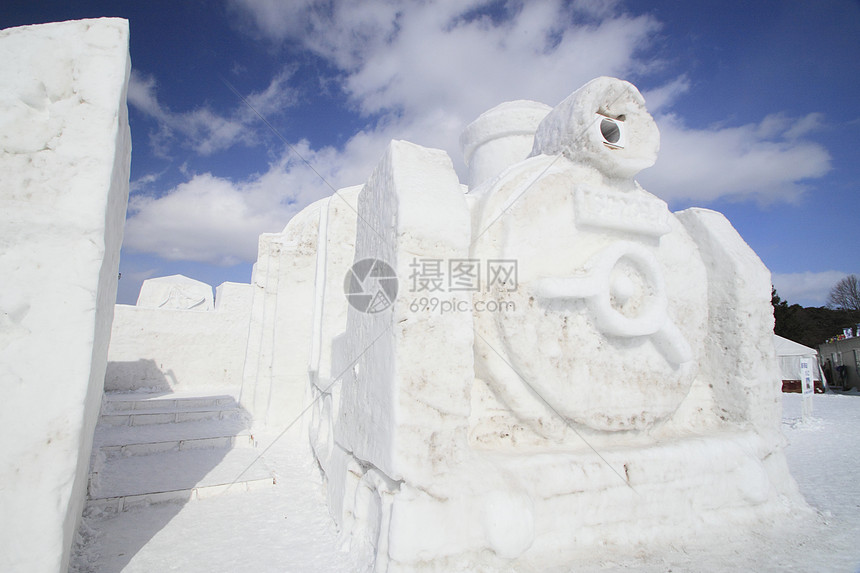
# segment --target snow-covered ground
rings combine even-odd
[[[168,503],[137,508],[118,514],[95,511],[85,517],[79,545],[75,548],[70,571],[75,572],[295,572],[334,573],[366,570],[338,546],[337,533],[327,511],[317,471],[307,453],[278,442],[264,454],[266,464],[276,470],[277,485],[269,489],[224,494],[183,504]],[[783,395],[783,429],[788,442],[786,451],[791,470],[803,495],[815,511],[773,529],[752,531],[730,537],[704,539],[682,546],[668,539],[664,547],[607,548],[584,554],[580,560],[556,571],[601,571],[624,570],[651,572],[809,571],[824,572],[860,572],[860,501],[856,489],[860,472],[860,394],[816,394],[812,420],[802,423],[800,394]],[[263,438],[260,451],[269,443]]]

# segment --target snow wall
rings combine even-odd
[[[251,284],[224,283],[218,287],[214,308],[210,310],[211,287],[197,281],[192,296],[167,296],[178,291],[165,286],[164,278],[155,280],[159,288],[145,288],[149,280],[140,289],[144,304],[149,300],[144,294],[158,291],[152,300],[166,301],[174,307],[156,307],[116,305],[104,385],[105,391],[131,391],[145,389],[153,391],[181,391],[204,387],[237,387],[241,384],[247,344],[252,294]],[[176,308],[177,297],[193,308]],[[182,277],[175,284],[188,286],[189,279]],[[205,298],[206,290],[199,285],[208,287],[209,297]]]
[[[311,368],[312,395],[311,446],[326,480],[330,509],[350,549],[370,560],[376,572],[542,569],[561,566],[596,548],[627,550],[764,527],[805,506],[787,470],[780,431],[779,374],[773,343],[770,273],[722,215],[698,208],[672,214],[664,202],[640,187],[632,177],[656,161],[660,134],[634,85],[610,78],[597,78],[551,110],[524,101],[496,107],[465,131],[471,184],[466,195],[445,152],[393,141],[358,197],[353,275],[343,288],[368,300],[348,307],[344,333],[314,329],[331,340],[330,381]],[[326,281],[317,281],[315,300],[325,300]],[[338,306],[323,303],[319,324]],[[381,305],[391,294],[391,275],[399,280],[397,295]],[[525,130],[532,129],[531,145],[523,144]]]
[[[0,570],[61,573],[67,569],[70,549],[85,500],[92,438],[100,406],[117,285],[119,255],[128,196],[131,141],[127,118],[126,91],[130,69],[128,21],[117,19],[97,19],[29,26],[0,31],[0,257],[0,376],[4,393],[0,408],[4,431],[0,454]]]

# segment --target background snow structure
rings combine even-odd
[[[240,387],[243,375],[253,292],[251,285],[225,282],[218,286],[213,308],[211,285],[180,276],[144,280],[139,304],[135,306],[117,304],[115,308],[104,388],[106,392],[147,390],[152,391],[185,391],[199,388]]]
[[[389,263],[400,280],[399,294],[389,309],[371,314],[348,308],[344,333],[332,341],[331,383],[315,386],[311,438],[314,454],[326,478],[330,509],[352,551],[370,561],[378,572],[469,570],[541,570],[568,562],[596,547],[652,547],[731,529],[764,527],[805,506],[787,469],[780,436],[779,375],[772,337],[771,274],[721,214],[696,208],[672,214],[664,202],[641,188],[632,177],[656,161],[660,134],[634,85],[611,78],[597,78],[552,109],[533,102],[510,102],[483,114],[463,135],[471,171],[465,195],[446,153],[395,140],[358,196],[354,262],[370,258]],[[470,292],[446,290],[432,294],[457,311],[443,313],[414,303],[409,281],[417,260],[479,260],[484,274],[490,261],[517,261],[517,274]]]
[[[100,407],[117,285],[119,255],[128,196],[130,143],[125,94],[130,70],[128,22],[120,19],[99,19],[21,27],[0,31],[0,259],[0,377],[4,394],[0,410],[4,431],[0,454],[0,569],[7,571],[49,572],[66,571],[72,542],[84,504],[93,432]]]
[[[148,308],[157,308],[187,310],[200,310],[205,311],[214,309],[214,299],[211,285],[180,275],[173,275],[164,277],[151,278],[144,281],[141,287],[136,306]]]

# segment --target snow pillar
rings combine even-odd
[[[127,117],[126,92],[130,68],[127,20],[97,19],[21,27],[0,31],[0,245],[0,379],[4,393],[0,408],[4,436],[0,448],[0,569],[5,571],[54,572],[67,570],[70,549],[85,500],[92,438],[100,406],[117,284],[119,255],[128,194],[131,143]]]
[[[240,400],[241,405],[252,415],[256,426],[283,427],[298,419],[304,409],[308,383],[308,364],[309,342],[313,326],[314,279],[315,271],[319,212],[322,202],[318,201],[295,216],[281,233],[269,233],[260,235],[258,257],[252,279],[253,294],[249,333]],[[298,431],[302,426],[297,424],[294,428]]]
[[[335,419],[333,461],[328,476],[333,513],[354,541],[364,538],[378,552],[377,567],[382,571],[381,561],[405,553],[423,529],[431,540],[445,521],[427,522],[406,517],[425,497],[445,490],[445,482],[437,478],[463,462],[468,453],[469,397],[473,376],[471,293],[446,290],[432,292],[439,304],[420,304],[421,293],[410,282],[417,264],[468,260],[470,233],[469,211],[449,157],[443,152],[400,141],[393,141],[359,196],[354,270],[357,278],[350,291],[373,297],[373,303],[362,311],[359,303],[349,308],[346,334],[335,342],[336,354],[333,372],[342,373],[339,410]],[[398,292],[388,305],[375,305],[380,294],[391,295],[385,288],[392,273],[398,278]],[[379,261],[370,273],[362,272],[362,260]]]
[[[363,186],[354,186],[340,190],[330,198],[320,215],[322,223],[325,218],[324,231],[320,235],[315,283],[315,320],[309,364],[311,380],[322,387],[340,373],[332,372],[332,340],[346,329],[348,303],[344,293],[344,277],[354,261],[358,198]]]
[[[340,190],[328,200],[320,213],[320,230],[315,281],[314,322],[308,366],[311,402],[309,436],[311,445],[323,471],[327,472],[333,448],[332,440],[333,424],[338,412],[341,385],[339,379],[341,372],[332,364],[334,340],[347,329],[348,302],[344,292],[344,281],[354,261],[357,218],[357,201],[363,186],[355,186]]]

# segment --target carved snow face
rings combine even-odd
[[[590,82],[575,92],[550,112],[540,125],[535,136],[535,142],[532,154],[556,155],[562,153],[576,163],[595,168],[610,179],[627,179],[655,163],[659,147],[659,131],[653,119],[646,110],[644,99],[635,87],[630,83],[612,78],[601,77]]]

